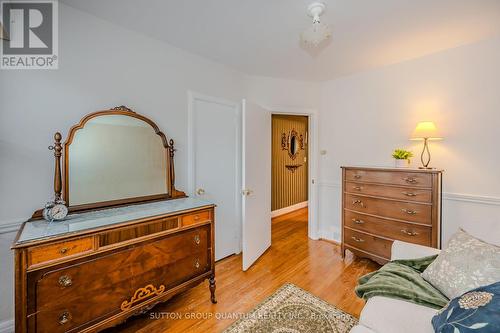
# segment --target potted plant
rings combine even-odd
[[[395,160],[395,166],[398,168],[405,168],[409,167],[410,162],[410,158],[413,157],[413,153],[409,151],[402,149],[395,149],[395,150],[392,155],[392,156]]]

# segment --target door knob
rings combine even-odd
[[[201,195],[205,194],[205,190],[202,188],[198,188],[196,191],[197,195]]]
[[[253,191],[248,189],[244,189],[242,192],[243,195],[246,196],[250,196],[253,192]]]

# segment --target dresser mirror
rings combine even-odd
[[[71,128],[64,144],[61,143],[62,137],[58,132],[55,136],[56,143],[50,149],[54,150],[55,162],[55,173],[54,188],[56,201],[62,199],[72,212],[119,205],[185,197],[184,193],[175,189],[174,154],[174,143],[172,139],[168,140],[153,121],[125,107],[121,106],[108,110],[100,111],[87,115],[76,125]],[[62,156],[63,166],[60,166]]]
[[[68,192],[66,200],[69,205],[81,205],[129,198],[161,195],[168,193],[167,182],[167,151],[160,136],[156,134],[150,124],[141,119],[125,115],[107,114],[91,118],[84,127],[76,132],[71,143],[66,150],[68,157],[68,169],[66,170],[68,182]]]

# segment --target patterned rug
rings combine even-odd
[[[356,318],[342,311],[300,288],[292,284],[285,284],[272,295],[265,300],[250,312],[246,314],[240,319],[227,328],[223,333],[340,333],[347,333],[358,322]]]

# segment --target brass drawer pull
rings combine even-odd
[[[402,192],[402,194],[407,196],[409,197],[413,197],[417,196],[417,194],[410,192]]]
[[[411,210],[403,208],[402,210],[401,208],[401,211],[410,215],[416,215],[417,213],[417,211],[413,210]]]
[[[362,207],[364,208],[365,206],[362,200],[355,200],[351,203],[354,205],[358,204]]]
[[[354,186],[353,189],[359,191],[361,191],[363,188],[364,187],[358,186]]]
[[[199,259],[196,259],[194,266],[197,270],[200,266],[200,264]]]
[[[72,279],[68,275],[64,275],[60,277],[58,281],[60,286],[64,287],[68,287],[72,285]]]
[[[356,224],[364,224],[365,222],[365,221],[358,219],[352,219],[352,221]]]
[[[401,232],[409,236],[417,236],[418,234],[417,232],[411,231],[404,229],[405,230],[401,230]]]
[[[354,236],[351,237],[354,241],[359,242],[364,242],[364,240],[360,238],[358,238]]]
[[[66,254],[69,250],[69,248],[65,247],[62,248],[58,251],[62,254]]]
[[[195,235],[194,238],[194,242],[198,245],[200,244],[201,240],[200,241],[200,237],[199,235]]]
[[[408,183],[413,184],[414,184],[418,183],[417,179],[412,177],[407,177],[402,179]]]
[[[71,317],[71,314],[67,311],[65,311],[59,316],[58,321],[60,325],[63,325],[70,321]]]
[[[355,179],[359,179],[363,176],[357,174],[353,176]]]

